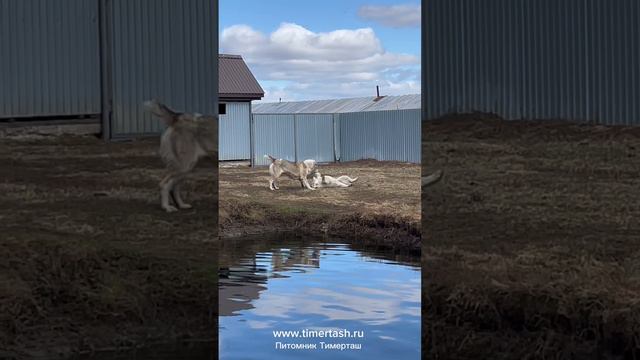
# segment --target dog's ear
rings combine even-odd
[[[165,120],[168,125],[172,125],[176,120],[178,115],[181,115],[174,111],[167,106],[154,99],[143,102],[143,104],[146,109],[153,114]]]

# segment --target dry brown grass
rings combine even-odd
[[[372,246],[383,247],[395,252],[420,252],[420,166],[415,164],[366,160],[356,162],[325,164],[320,165],[320,173],[335,176],[346,175],[359,178],[351,188],[323,188],[313,191],[301,189],[299,182],[283,178],[278,191],[270,191],[268,185],[269,176],[267,167],[220,168],[220,201],[219,214],[222,236],[233,236],[246,233],[285,229],[315,234],[326,234],[351,240]]]
[[[424,194],[423,233],[423,269],[425,288],[425,349],[431,358],[492,358],[496,359],[553,358],[613,358],[640,354],[640,256],[638,244],[640,204],[640,129],[578,125],[554,122],[507,122],[481,116],[462,116],[428,123],[423,129],[424,172],[444,167],[446,173],[444,181]]]
[[[91,138],[62,137],[20,141],[2,140],[0,151],[0,231],[3,235],[0,246],[0,281],[0,358],[16,358],[36,356],[53,357],[81,351],[137,346],[154,342],[193,337],[214,339],[216,318],[216,252],[217,220],[215,216],[216,184],[214,164],[204,165],[184,186],[195,209],[170,216],[160,210],[157,184],[162,174],[162,165],[156,155],[157,139],[128,143],[107,143]]]
[[[225,201],[249,201],[262,204],[287,205],[303,208],[352,213],[384,214],[409,218],[417,222],[420,218],[420,166],[415,164],[367,160],[343,163],[321,164],[319,169],[323,174],[335,176],[346,175],[359,178],[351,188],[323,188],[316,191],[302,190],[298,182],[282,177],[280,191],[270,191],[268,185],[269,176],[267,167],[241,167],[220,169],[220,183],[221,199]]]

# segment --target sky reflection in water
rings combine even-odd
[[[420,267],[380,259],[374,254],[351,250],[348,244],[306,243],[288,241],[279,246],[271,245],[239,251],[235,248],[226,254],[224,246],[221,256],[232,258],[231,264],[220,271],[220,333],[220,359],[392,359],[420,359]],[[271,330],[300,330],[342,329],[364,331],[364,338],[279,338],[274,338]],[[285,343],[341,343],[362,343],[362,350],[284,350],[274,348],[277,341]]]

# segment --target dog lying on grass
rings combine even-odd
[[[167,127],[161,137],[160,148],[160,156],[166,166],[167,174],[160,182],[161,194],[161,207],[168,212],[173,212],[179,209],[188,209],[192,206],[184,202],[180,195],[180,184],[196,165],[199,159],[204,156],[213,155],[217,150],[217,118],[213,116],[204,116],[200,114],[182,113],[174,111],[154,99],[144,102],[145,109],[165,121]],[[175,206],[168,203],[170,195]]]
[[[272,162],[269,166],[269,171],[270,175],[269,186],[271,190],[278,190],[279,188],[277,182],[280,177],[284,175],[292,179],[299,180],[302,187],[311,190],[316,190],[309,184],[308,177],[315,171],[316,165],[316,161],[311,159],[304,160],[304,161],[296,164],[284,159],[279,159],[267,154],[263,157],[271,159]]]
[[[351,187],[352,183],[358,180],[358,177],[352,178],[346,175],[341,176],[336,178],[328,175],[323,175],[316,171],[313,176],[312,186],[315,188],[326,187]]]

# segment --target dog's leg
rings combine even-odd
[[[271,190],[278,190],[279,188],[277,185],[277,180],[282,173],[283,172],[278,170],[274,163],[272,163],[269,167],[270,180],[269,181],[269,186]]]
[[[305,178],[301,180],[303,183],[303,187],[305,187],[310,190],[316,190],[316,188],[310,186],[310,185],[307,179]]]
[[[303,189],[306,188],[310,190],[316,190],[315,187],[312,187],[309,182],[308,179],[310,172],[308,169],[301,169],[300,172],[300,177],[299,179],[301,183],[301,185]]]
[[[269,186],[270,190],[275,190],[274,185],[274,163],[271,163],[269,167],[269,175],[270,173]],[[264,156],[267,157],[267,155]]]
[[[161,191],[161,207],[167,212],[173,212],[178,210],[177,208],[169,203],[169,197],[170,193],[175,181],[173,173],[169,173],[160,183]]]
[[[189,209],[193,207],[191,205],[184,202],[180,195],[180,190],[181,182],[185,179],[180,179],[175,182],[175,183],[173,188],[171,192],[172,197],[176,205],[181,209]]]
[[[269,184],[270,190],[279,190],[276,179],[273,177],[269,180]]]
[[[342,183],[350,185],[358,179],[357,177],[353,179],[346,175],[345,175],[338,177],[337,180]]]

